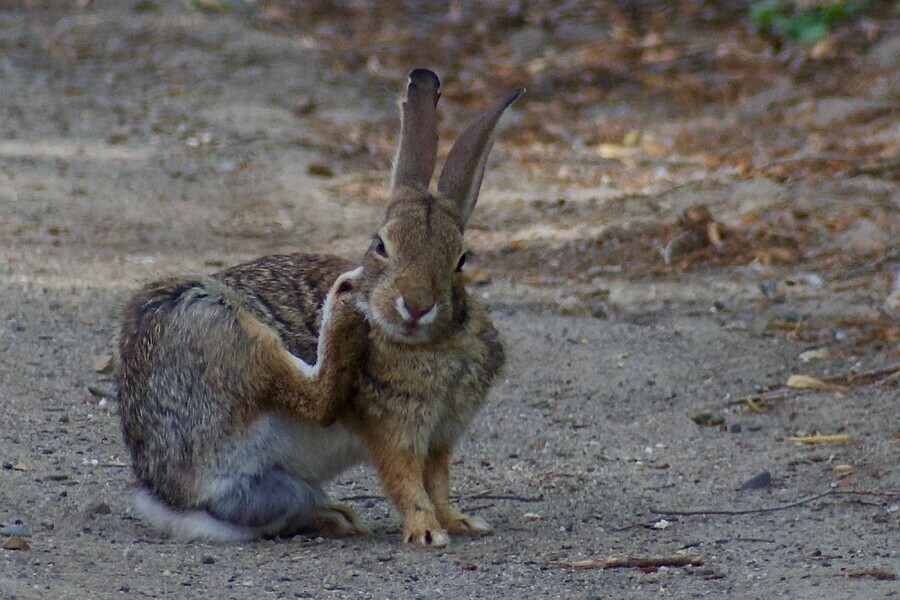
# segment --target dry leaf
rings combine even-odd
[[[813,360],[824,359],[829,357],[829,349],[826,347],[819,348],[808,350],[801,353],[798,357],[800,361],[805,363]]]
[[[849,441],[852,437],[847,434],[836,434],[834,435],[814,435],[810,436],[788,437],[789,440],[796,443],[811,444],[842,443]]]
[[[813,377],[802,375],[791,375],[788,379],[786,384],[788,388],[803,389],[830,389],[834,387],[833,385]]]

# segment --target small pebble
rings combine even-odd
[[[24,538],[31,537],[31,532],[28,527],[21,523],[14,523],[0,527],[0,535],[6,535],[8,536],[17,535]]]
[[[388,562],[392,560],[394,555],[386,553],[382,553],[377,555],[376,558],[378,562]]]
[[[210,565],[215,563],[215,558],[209,555],[204,555],[200,560],[201,564]]]
[[[306,170],[309,175],[318,177],[329,178],[333,177],[334,173],[330,166],[323,163],[313,162],[308,165]]]
[[[574,296],[569,296],[559,301],[558,310],[561,315],[570,316],[588,316],[590,312],[585,304],[578,298]]]
[[[30,546],[28,542],[20,536],[15,534],[10,537],[4,542],[3,547],[6,550],[29,550]]]
[[[99,515],[108,515],[112,513],[112,509],[108,503],[104,501],[96,501],[89,505],[85,512],[86,512],[87,516],[91,517]]]
[[[769,487],[771,484],[772,478],[770,472],[765,470],[741,484],[740,491],[745,491],[763,489]]]
[[[590,311],[591,316],[597,319],[607,319],[609,316],[607,305],[602,301],[597,301],[591,304]]]
[[[215,166],[215,170],[219,173],[230,173],[236,170],[237,166],[233,161],[225,160],[218,162]]]

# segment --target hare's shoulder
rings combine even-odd
[[[354,265],[349,261],[335,256],[300,253],[263,256],[253,261],[232,267],[213,276],[241,296],[249,310],[262,322],[276,331],[289,351],[307,361],[314,361],[321,317],[322,304],[331,286],[341,273],[351,269]]]

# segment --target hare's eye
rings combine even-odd
[[[380,236],[375,236],[373,241],[374,251],[380,256],[387,259],[387,252],[386,247],[384,242]]]
[[[468,253],[466,252],[461,255],[458,261],[458,263],[455,270],[457,272],[461,272],[465,264],[467,255]]]

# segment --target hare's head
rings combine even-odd
[[[432,71],[418,69],[410,72],[406,98],[402,105],[401,140],[394,163],[391,200],[384,220],[364,257],[363,264],[365,272],[360,284],[360,305],[374,326],[396,341],[414,343],[433,341],[464,325],[466,321],[465,295],[461,273],[465,257],[463,235],[466,223],[476,203],[495,128],[503,112],[524,90],[518,88],[493,108],[476,119],[461,135],[450,151],[439,179],[436,194],[428,191],[435,164],[438,138],[436,105],[440,96],[440,82]]]

